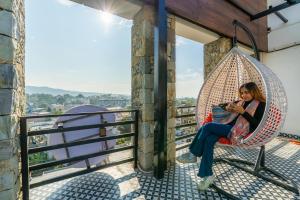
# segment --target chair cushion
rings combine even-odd
[[[213,105],[212,108],[212,118],[214,122],[220,123],[226,121],[230,121],[231,114],[232,113],[228,111],[223,109],[221,106]]]

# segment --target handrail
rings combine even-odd
[[[21,118],[30,119],[37,118],[54,117],[70,116],[87,115],[92,115],[90,116],[94,115],[105,114],[114,113],[131,112],[135,112],[139,110],[135,109],[129,109],[127,110],[116,110],[96,112],[84,112],[80,113],[66,114],[50,115],[36,115],[28,116],[24,116]]]

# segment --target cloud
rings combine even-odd
[[[129,28],[131,28],[132,24],[132,21],[130,20],[120,18],[117,24],[122,27]]]
[[[201,69],[197,70],[190,68],[187,69],[183,72],[177,72],[177,73],[176,77],[177,81],[185,81],[192,80],[203,79],[203,71]]]
[[[177,36],[176,39],[176,47],[182,46],[186,44],[186,43],[182,37]]]
[[[176,77],[176,96],[179,97],[192,97],[197,98],[199,91],[203,83],[203,71],[202,69],[198,69],[188,68],[183,72],[177,72]]]
[[[190,80],[184,81],[180,81],[176,83],[176,96],[177,98],[186,97],[190,97],[197,98],[200,90],[202,86],[203,82],[203,79],[199,78],[201,79]]]
[[[70,7],[75,5],[77,4],[69,0],[57,0],[57,2],[65,6],[69,6]]]

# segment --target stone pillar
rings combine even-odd
[[[154,140],[154,49],[153,51],[154,43],[153,39],[154,37],[154,8],[146,4],[136,15],[133,20],[132,33],[132,65],[131,72],[132,78],[131,82],[132,98],[132,107],[140,110],[139,123],[139,140],[138,159],[140,168],[145,171],[151,171],[153,166]]]
[[[231,39],[222,37],[210,43],[205,44],[204,47],[204,79],[206,79],[207,75],[211,72],[221,59],[229,52],[232,47],[232,41]]]
[[[167,48],[167,52],[168,60],[167,64],[168,74],[167,73],[168,80],[168,84],[167,89],[168,93],[167,98],[167,103],[168,111],[167,115],[168,119],[167,126],[168,129],[167,134],[167,166],[168,168],[173,165],[175,164],[176,146],[175,141],[176,109],[176,59],[175,55],[176,45],[175,22],[175,16],[171,15],[168,15],[168,29]]]
[[[132,107],[140,110],[139,123],[139,149],[138,153],[139,167],[145,171],[153,171],[154,151],[154,27],[155,23],[154,8],[148,5],[145,5],[136,15],[133,20],[132,33],[132,66],[131,70],[132,78],[131,82],[132,88]],[[175,16],[168,16],[168,44],[167,48],[168,60],[168,95],[167,99],[168,111],[167,115],[168,115],[167,157],[168,167],[175,162],[175,117],[176,113],[175,74]]]
[[[23,114],[25,99],[24,87],[25,89],[24,76],[24,44],[25,34],[24,25],[24,4],[23,0],[0,0],[0,199],[7,200],[21,199],[20,184],[20,156],[19,151],[20,147],[19,142],[19,117]]]

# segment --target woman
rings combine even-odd
[[[261,92],[257,86],[254,82],[250,82],[242,85],[239,89],[239,95],[242,100],[235,103],[227,103],[226,110],[231,112],[231,120],[225,123],[221,123],[211,122],[206,124],[199,129],[198,132],[190,146],[190,152],[195,156],[200,157],[202,156],[200,167],[198,174],[199,178],[200,177],[204,179],[199,183],[198,188],[201,190],[206,190],[213,182],[215,178],[212,170],[213,156],[214,144],[218,141],[220,137],[225,137],[230,138],[232,143],[238,143],[242,137],[255,130],[260,122],[262,118],[264,112],[265,106],[265,99]]]

